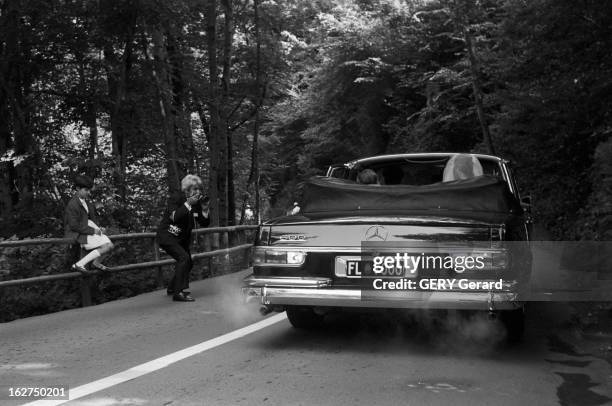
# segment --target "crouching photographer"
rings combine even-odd
[[[189,275],[193,265],[190,252],[191,232],[198,224],[203,227],[209,226],[209,199],[203,195],[203,186],[202,181],[198,176],[189,174],[181,180],[181,193],[174,194],[169,200],[168,206],[161,220],[157,233],[157,238],[161,248],[176,260],[175,271],[167,290],[168,295],[172,295],[174,301],[185,302],[195,301],[187,290],[189,286]]]

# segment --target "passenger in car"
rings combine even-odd
[[[484,175],[483,168],[478,159],[474,155],[468,154],[457,154],[452,156],[446,164],[443,174],[443,182],[458,180],[468,179]]]
[[[370,185],[373,184],[377,185],[380,184],[378,177],[378,176],[374,170],[370,169],[365,169],[360,172],[357,176],[357,183],[362,184]]]

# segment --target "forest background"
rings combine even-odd
[[[612,6],[604,0],[135,0],[0,0],[0,240],[63,236],[63,208],[73,193],[71,179],[80,172],[96,178],[95,201],[109,234],[155,230],[169,192],[178,189],[184,173],[198,173],[206,180],[215,225],[229,225],[266,219],[285,212],[299,194],[300,181],[323,172],[331,164],[382,153],[449,151],[494,153],[512,161],[522,194],[532,195],[535,220],[557,240],[611,240],[612,226]],[[4,250],[0,255],[1,278],[5,279],[65,271],[59,260],[49,260],[52,248]],[[134,246],[115,251],[117,262],[140,255]],[[63,306],[48,299],[40,308]],[[39,291],[26,291],[41,302]]]

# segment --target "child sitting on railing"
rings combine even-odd
[[[75,179],[76,194],[69,202],[66,207],[64,221],[66,238],[73,238],[76,242],[80,243],[82,248],[91,251],[73,265],[71,269],[84,273],[88,272],[85,267],[89,262],[93,261],[92,266],[101,271],[106,271],[109,269],[99,262],[101,256],[107,253],[113,248],[113,244],[107,236],[103,234],[103,230],[96,224],[97,218],[94,205],[89,199],[91,191],[93,187],[93,180],[85,175],[78,175]]]

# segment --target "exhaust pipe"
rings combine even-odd
[[[259,309],[259,313],[263,316],[264,316],[272,312],[273,310],[273,308],[269,306],[265,305],[261,305]]]

